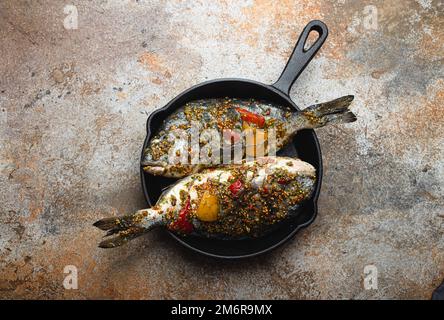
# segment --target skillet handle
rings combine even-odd
[[[299,38],[293,51],[280,77],[272,86],[277,89],[288,95],[293,84],[324,43],[328,35],[328,28],[322,21],[314,20],[307,24]],[[303,49],[311,31],[317,31],[318,35],[318,38],[308,50]]]

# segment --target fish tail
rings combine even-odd
[[[354,113],[349,110],[349,107],[354,98],[354,95],[347,95],[331,101],[310,106],[302,111],[301,114],[305,121],[305,128],[318,128],[324,126],[329,123],[348,123],[356,121],[357,119]]]
[[[99,248],[112,248],[120,246],[133,239],[147,232],[153,228],[161,224],[161,215],[159,215],[157,211],[150,209],[146,209],[144,210],[139,210],[134,214],[117,217],[107,218],[102,219],[94,223],[93,226],[107,232],[104,237],[106,239],[99,243]]]

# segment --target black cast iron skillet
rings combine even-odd
[[[143,146],[144,150],[152,136],[158,130],[162,123],[169,115],[189,101],[200,99],[223,97],[251,98],[269,101],[278,105],[290,107],[295,110],[300,110],[289,96],[290,89],[295,81],[323,44],[328,34],[328,29],[322,21],[310,21],[301,34],[286,66],[277,82],[272,85],[267,85],[252,80],[229,78],[212,80],[194,86],[178,95],[164,107],[153,112],[147,120],[147,135]],[[318,177],[313,196],[307,201],[293,218],[286,221],[270,233],[260,238],[245,240],[224,240],[208,239],[192,236],[184,237],[171,233],[174,238],[188,248],[205,255],[220,258],[232,259],[250,257],[258,255],[274,249],[294,236],[298,230],[311,224],[317,215],[317,201],[320,189],[322,176],[322,165],[321,152],[318,140],[313,130],[302,130],[296,135],[291,143],[277,154],[299,158],[310,163],[316,168]],[[143,191],[146,199],[150,206],[155,204],[164,188],[173,183],[175,179],[154,176],[145,172],[141,167],[141,175]],[[304,50],[309,34],[312,30],[318,33],[317,39],[310,48]]]

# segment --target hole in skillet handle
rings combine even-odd
[[[307,52],[314,44],[319,37],[319,33],[316,31],[311,31],[308,36],[306,41],[304,45],[303,52]]]
[[[235,97],[243,98],[247,97],[268,100],[297,110],[298,108],[291,100],[288,95],[293,83],[311,60],[324,42],[328,32],[325,24],[319,21],[312,21],[305,27],[285,68],[277,82],[272,85],[266,85],[254,81],[242,79],[219,79],[210,81],[194,86],[179,95],[162,108],[153,112],[147,120],[147,134],[142,151],[142,155],[152,136],[157,131],[164,119],[181,105],[185,103],[196,99],[227,96],[231,94]],[[216,258],[233,259],[245,258],[259,255],[272,250],[291,239],[301,227],[306,227],[314,221],[317,213],[317,199],[319,195],[322,177],[322,161],[319,143],[313,130],[301,130],[294,138],[291,143],[277,154],[298,157],[314,165],[317,170],[318,180],[312,198],[305,203],[294,219],[288,220],[277,229],[270,233],[257,239],[237,240],[228,240],[206,239],[195,237],[181,237],[170,233],[178,242],[196,252]],[[150,206],[154,205],[160,195],[161,190],[177,180],[146,174],[141,166],[141,173],[142,185],[145,197]],[[305,53],[303,48],[309,34],[313,29],[319,33],[319,37],[313,45]]]
[[[313,20],[307,24],[300,36],[292,53],[280,77],[272,86],[289,96],[290,90],[293,84],[324,43],[328,35],[328,28],[324,23],[318,20]],[[313,30],[318,33],[318,37],[314,43],[306,50],[304,49],[310,34]]]

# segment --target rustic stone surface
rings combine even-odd
[[[438,0],[400,1],[374,1],[369,9],[367,1],[236,1],[104,1],[75,1],[78,11],[78,30],[64,29],[64,4],[54,1],[22,1],[4,0],[0,5],[0,297],[5,298],[303,298],[428,298],[444,277],[444,133],[443,2]],[[288,244],[265,256],[238,262],[220,262],[198,256],[181,247],[160,229],[115,250],[102,250],[96,247],[102,233],[90,225],[101,217],[131,212],[145,206],[139,180],[138,163],[147,115],[193,84],[216,77],[242,77],[270,83],[277,79],[303,26],[312,19],[322,19],[328,26],[331,33],[324,46],[294,86],[291,95],[298,105],[303,106],[349,94],[356,94],[353,110],[359,118],[355,124],[318,130],[325,163],[325,173],[317,220]],[[65,265],[76,265],[79,272],[79,290],[65,290],[62,284]],[[363,286],[365,265],[376,265],[379,277],[378,290],[365,290]],[[375,8],[377,12],[377,27],[369,18]]]

